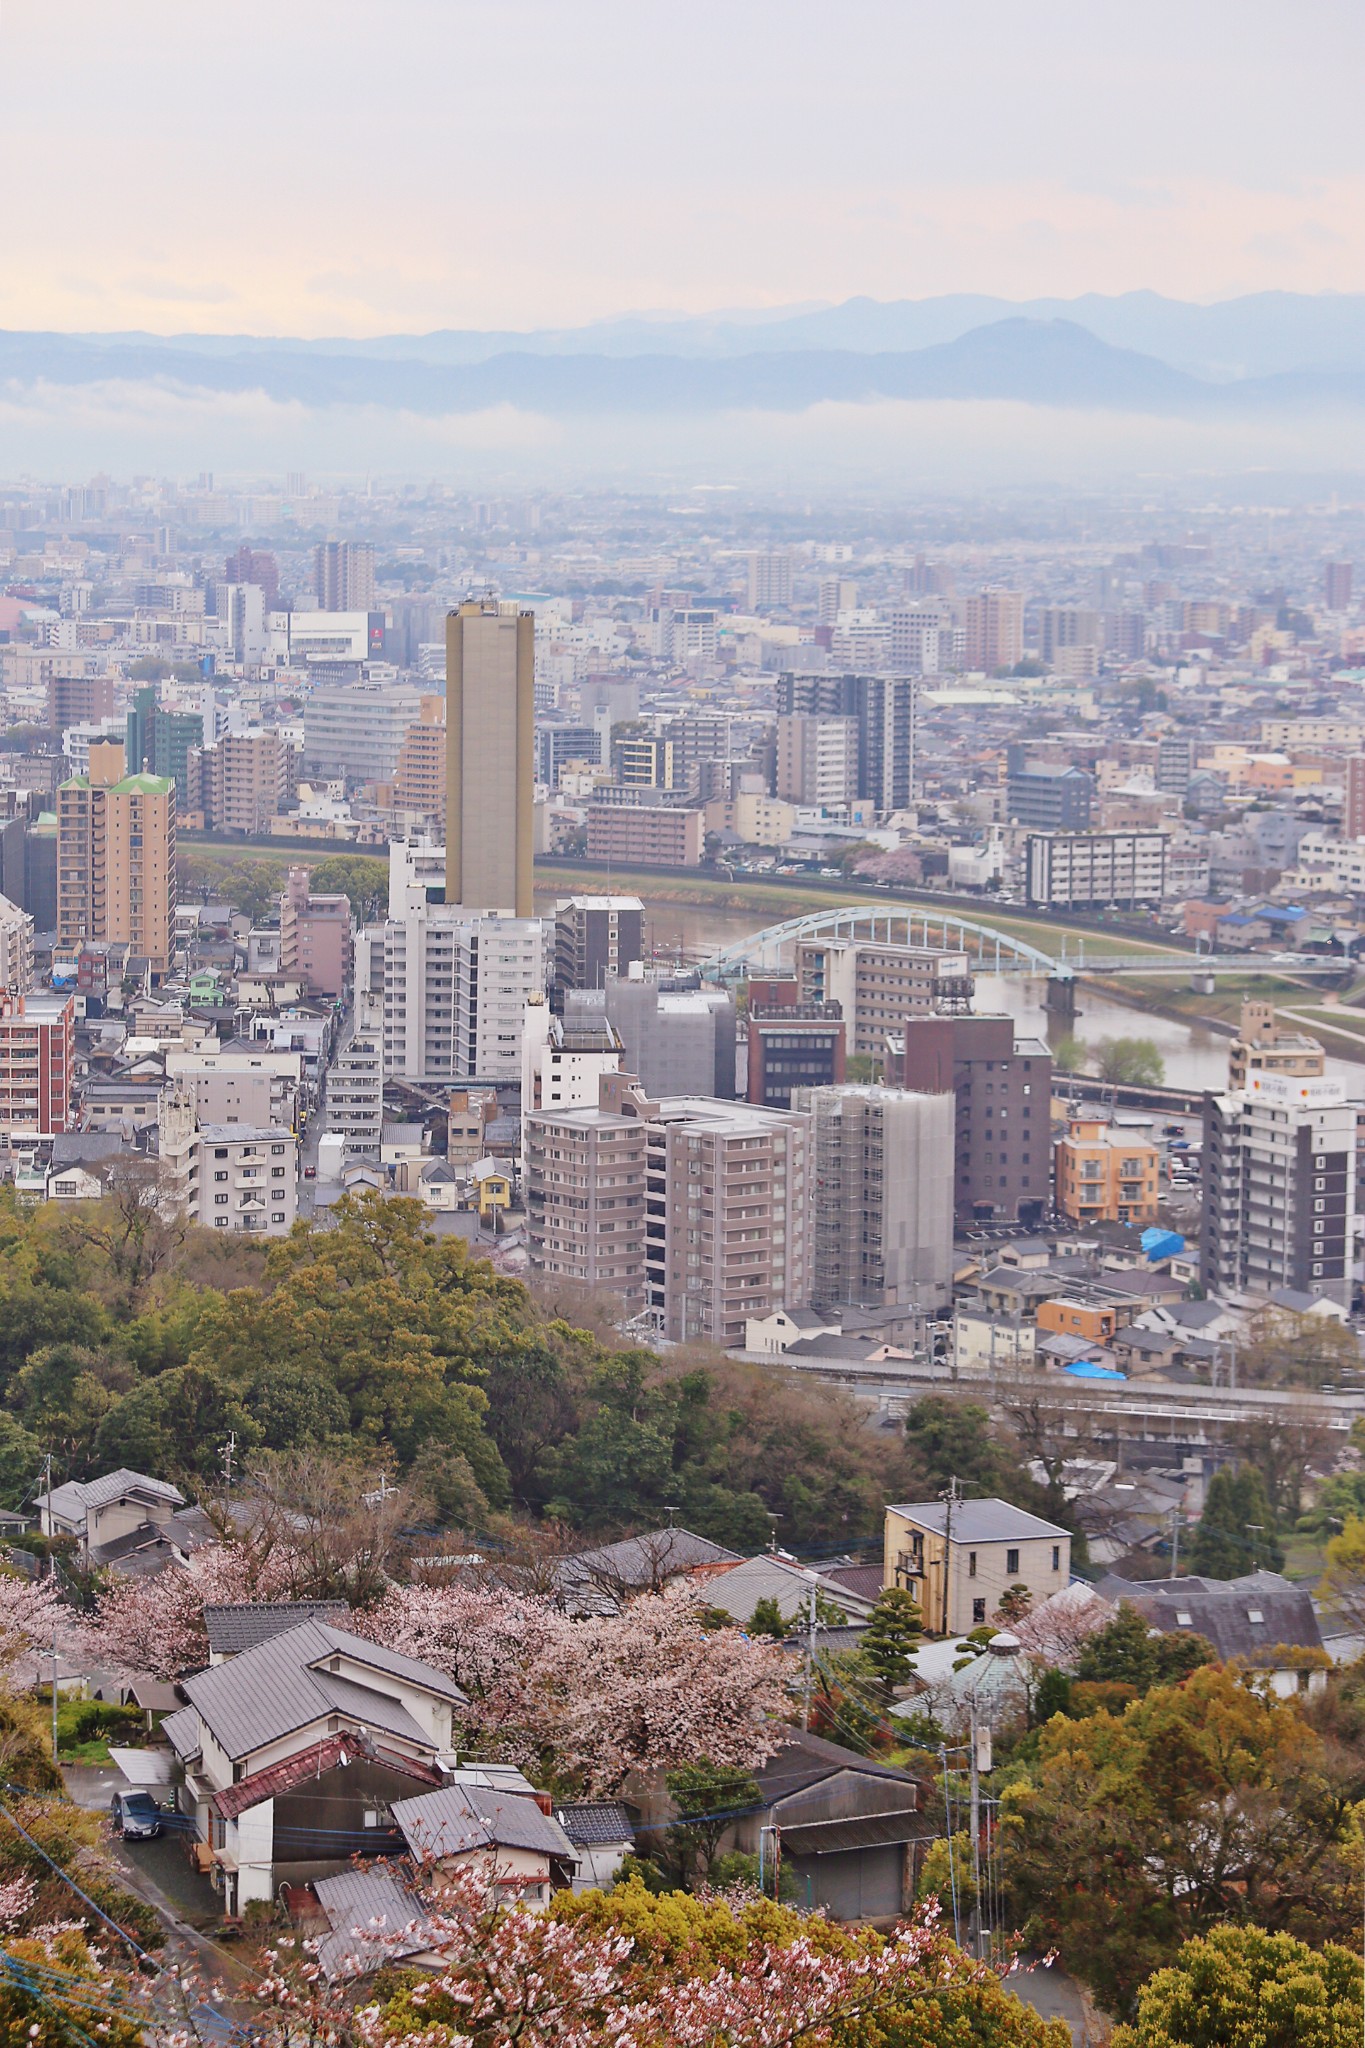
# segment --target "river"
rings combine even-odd
[[[1191,1091],[1226,1087],[1229,1038],[1222,1033],[1153,1013],[1137,1002],[1128,1006],[1082,983],[1078,991],[1075,1035],[1091,1045],[1104,1038],[1142,1036],[1155,1042],[1163,1058],[1166,1084]],[[692,962],[759,929],[754,913],[706,905],[646,900],[646,951],[658,961]],[[983,1013],[1009,1014],[1024,1029],[1055,1041],[1066,1028],[1044,1009],[1045,982],[1038,978],[977,976],[976,1009]],[[1326,1073],[1342,1081],[1351,1097],[1365,1100],[1365,1065],[1328,1057]],[[564,891],[538,892],[537,911],[552,913],[555,897]]]

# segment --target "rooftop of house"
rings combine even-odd
[[[534,1797],[459,1782],[393,1804],[393,1815],[411,1852],[419,1858],[438,1860],[486,1848],[521,1849],[575,1861],[573,1844],[562,1825],[541,1810]]]
[[[351,1870],[315,1881],[313,1888],[332,1932],[318,1945],[317,1961],[329,1981],[359,1977],[385,1965],[420,1953],[429,1946],[434,1934],[422,1903],[391,1870]]]
[[[391,1693],[324,1667],[334,1658],[344,1658],[381,1680],[386,1677],[404,1680],[431,1695],[463,1706],[465,1694],[446,1674],[320,1621],[310,1619],[259,1643],[228,1662],[184,1679],[183,1690],[226,1754],[236,1762],[284,1736],[336,1715],[431,1750],[431,1738]]]
[[[184,1497],[175,1485],[124,1467],[89,1482],[68,1481],[49,1492],[36,1495],[36,1505],[63,1519],[78,1519],[90,1510],[111,1504],[129,1495],[139,1495],[149,1501],[168,1502],[177,1507],[184,1505]]]
[[[1320,1650],[1323,1642],[1309,1589],[1291,1583],[1276,1572],[1259,1571],[1226,1581],[1191,1576],[1169,1580],[1130,1582],[1110,1574],[1095,1589],[1110,1602],[1128,1601],[1153,1626],[1164,1633],[1186,1631],[1205,1637],[1222,1661],[1246,1658],[1278,1645]]]
[[[343,1600],[208,1603],[203,1610],[211,1654],[224,1657],[236,1656],[308,1620],[315,1620],[342,1626],[349,1620],[350,1606]]]
[[[997,1498],[956,1501],[952,1507],[951,1537],[957,1543],[1017,1542],[1036,1539],[1069,1538],[1069,1531]],[[947,1524],[948,1504],[940,1501],[888,1505],[887,1512],[898,1514],[929,1532],[942,1535]]]

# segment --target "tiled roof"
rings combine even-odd
[[[619,1802],[589,1802],[556,1807],[555,1817],[574,1847],[608,1846],[633,1839],[633,1830],[625,1805]]]
[[[363,1754],[396,1771],[429,1785],[439,1784],[439,1773],[415,1761],[378,1748],[362,1751],[355,1735],[334,1734],[298,1753],[215,1793],[212,1804],[223,1819],[232,1819],[252,1807],[291,1790],[296,1785],[338,1766],[343,1756],[350,1758]]]
[[[184,1497],[177,1487],[160,1480],[122,1467],[91,1482],[68,1481],[48,1495],[38,1495],[39,1504],[47,1503],[58,1515],[69,1515],[81,1509],[98,1508],[117,1500],[127,1493],[136,1491],[183,1507]]]
[[[392,1873],[381,1871],[352,1870],[316,1881],[313,1888],[333,1931],[319,1946],[318,1961],[329,1980],[362,1976],[387,1963],[417,1954],[430,1945],[433,1933],[421,1903]]]
[[[319,1620],[343,1625],[350,1617],[349,1604],[341,1600],[211,1603],[203,1610],[211,1653],[226,1657],[240,1654],[307,1620]]]
[[[952,1539],[958,1542],[987,1542],[1068,1537],[1069,1532],[1028,1512],[998,1499],[983,1499],[954,1502],[952,1516]],[[892,1505],[889,1511],[903,1516],[936,1535],[945,1532],[946,1502],[932,1501]]]
[[[562,1826],[540,1810],[534,1799],[518,1794],[503,1794],[491,1789],[455,1784],[393,1804],[393,1815],[414,1856],[438,1859],[488,1847],[517,1848],[572,1859],[574,1846]]]

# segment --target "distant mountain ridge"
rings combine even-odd
[[[1219,380],[1197,374],[1152,352],[1118,344],[1072,318],[1011,315],[917,347],[877,348],[792,343],[789,329],[827,320],[823,313],[743,326],[748,346],[741,354],[508,347],[467,362],[400,352],[413,343],[391,336],[385,344],[304,343],[251,338],[96,336],[0,332],[0,383],[19,390],[41,384],[69,387],[111,382],[219,393],[263,392],[271,399],[318,408],[366,406],[431,418],[505,406],[560,417],[711,414],[732,411],[798,412],[828,402],[999,400],[1031,405],[1204,419],[1243,418],[1299,410],[1365,406],[1365,298],[1348,302],[1361,324],[1361,347],[1347,362]],[[830,311],[855,328],[864,317],[853,303]],[[878,324],[893,308],[874,308],[859,332]]]
[[[956,341],[976,329],[1012,319],[1074,322],[1111,346],[1154,356],[1167,365],[1210,382],[1302,373],[1354,373],[1365,368],[1365,294],[1258,293],[1206,306],[1138,291],[1014,302],[980,294],[882,302],[863,297],[815,310],[688,317],[624,316],[573,328],[521,331],[440,330],[426,334],[314,340],[241,336],[115,334],[60,337],[93,348],[142,347],[170,353],[220,357],[256,354],[414,361],[449,367],[468,366],[505,354],[620,356],[657,355],[711,359],[794,352],[910,353]]]

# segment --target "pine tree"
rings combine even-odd
[[[1280,1570],[1285,1557],[1276,1533],[1275,1518],[1260,1473],[1252,1466],[1235,1469],[1221,1468],[1211,1479],[1190,1555],[1190,1570],[1197,1575],[1228,1580],[1259,1569]]]
[[[888,1698],[910,1675],[910,1659],[921,1637],[921,1612],[911,1594],[905,1589],[892,1587],[884,1590],[879,1596],[860,1644],[860,1651],[876,1672],[884,1693]]]

